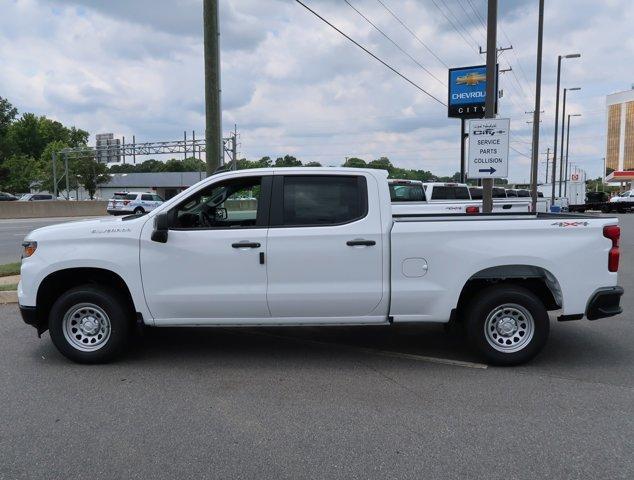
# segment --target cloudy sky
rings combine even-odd
[[[252,158],[290,154],[327,165],[339,165],[347,155],[368,160],[386,155],[400,167],[427,169],[439,174],[450,174],[459,169],[459,120],[447,118],[446,108],[405,82],[310,14],[293,0],[221,0],[222,100],[225,133],[237,122],[240,135],[240,155]],[[204,96],[202,30],[202,0],[0,0],[0,93],[22,111],[32,111],[95,132],[111,132],[141,141],[181,139],[183,130],[204,133]],[[605,94],[628,89],[634,84],[634,5],[631,0],[546,0],[541,152],[553,143],[556,55],[579,52],[583,58],[565,61],[562,86],[583,88],[569,96],[568,111],[584,115],[573,120],[570,159],[594,176],[600,175],[605,148]],[[304,0],[315,10],[439,99],[446,101],[447,67],[485,63],[477,48],[485,42],[481,18],[486,18],[486,0],[349,0],[352,4],[406,52],[407,56],[342,0]],[[501,76],[500,116],[512,118],[511,180],[528,181],[531,125],[525,112],[533,109],[537,14],[537,0],[500,0],[498,46],[513,45],[514,49],[501,54],[500,65],[514,70]],[[412,36],[383,5],[401,19],[419,38]]]

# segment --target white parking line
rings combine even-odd
[[[265,336],[287,340],[324,347],[334,347],[344,350],[355,351],[363,353],[406,359],[417,361],[476,369],[488,369],[486,364],[428,356],[400,352],[388,351],[364,347],[357,347],[344,344],[319,341],[264,332],[246,331],[242,331],[238,329],[233,329],[233,331],[245,334]]]

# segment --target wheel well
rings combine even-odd
[[[523,287],[529,290],[541,300],[547,310],[556,310],[562,307],[561,290],[556,279],[550,272],[540,267],[521,265],[506,265],[482,270],[471,277],[464,286],[460,294],[457,306],[458,318],[470,300],[483,289],[493,285],[514,285]]]
[[[36,314],[37,318],[41,325],[48,326],[48,314],[55,301],[65,292],[73,288],[81,285],[90,284],[111,287],[123,296],[131,313],[135,311],[134,305],[130,291],[124,280],[117,274],[109,270],[97,268],[71,268],[57,271],[48,275],[41,283],[38,289],[36,300],[37,309]]]

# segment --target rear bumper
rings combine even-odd
[[[586,317],[590,320],[594,320],[614,316],[619,314],[623,311],[620,305],[620,299],[624,292],[623,288],[619,286],[612,287],[606,287],[598,289],[589,300],[586,310]]]

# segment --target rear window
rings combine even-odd
[[[113,199],[118,200],[136,200],[137,196],[137,194],[122,193],[115,193],[113,197]]]
[[[495,186],[492,190],[492,197],[495,198],[507,198],[506,191],[502,188],[495,188]]]
[[[469,189],[465,186],[433,186],[432,191],[432,200],[449,200],[453,199],[466,200],[470,200],[471,198],[469,193]]]
[[[469,188],[469,190],[471,197],[473,200],[477,200],[482,199],[483,194],[482,193],[482,189],[477,187],[472,187],[474,188]]]
[[[518,193],[518,197],[530,197],[530,192],[527,190],[519,190]]]
[[[367,212],[366,190],[365,177],[347,176],[286,176],[284,180],[283,197],[283,224],[289,226],[320,226],[347,223],[365,216]]]
[[[414,184],[405,183],[401,184],[397,183],[390,183],[389,186],[391,201],[394,202],[418,202],[425,201],[425,195],[423,187],[421,184]]]
[[[512,190],[507,190],[506,193],[507,197],[518,197],[519,192]]]

